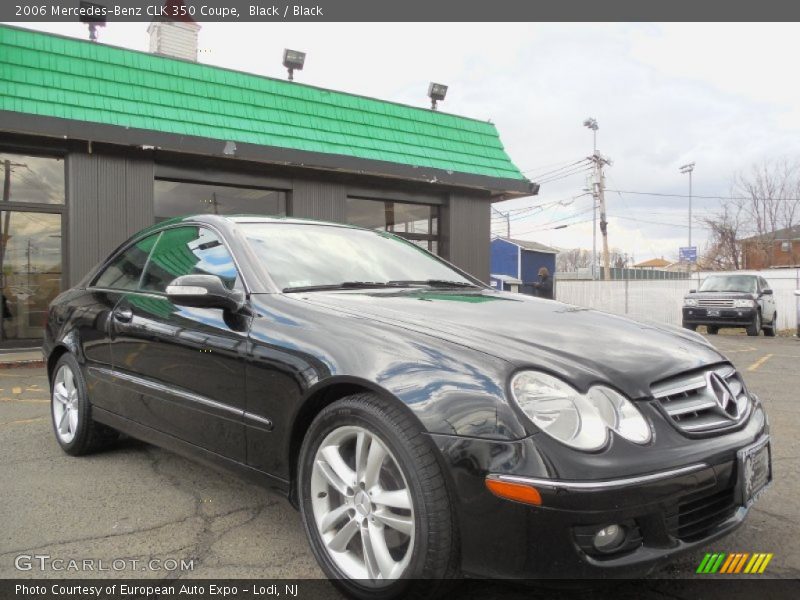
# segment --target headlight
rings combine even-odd
[[[613,389],[603,386],[593,386],[586,394],[582,394],[558,378],[538,371],[523,371],[513,377],[511,383],[512,396],[522,410],[538,428],[558,441],[577,449],[587,451],[598,450],[606,445],[611,430],[630,441],[641,444],[651,441],[651,433],[648,423],[632,403]]]
[[[750,299],[734,299],[733,304],[734,308],[751,308],[755,306],[755,301]]]
[[[693,307],[698,305],[698,301],[695,299],[689,298],[685,298],[683,304],[684,302],[684,306],[688,306]]]

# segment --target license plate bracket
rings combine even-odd
[[[745,507],[750,507],[770,485],[772,477],[771,449],[769,436],[765,436],[756,443],[737,451],[738,483],[738,490],[739,504]]]
[[[720,310],[712,309],[707,310],[707,315],[711,317],[719,317],[721,313],[720,314]]]

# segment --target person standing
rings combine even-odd
[[[540,298],[553,299],[553,281],[547,268],[543,266],[539,269],[538,274],[539,281],[533,284],[535,295]]]

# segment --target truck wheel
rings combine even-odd
[[[765,336],[772,337],[776,337],[777,323],[777,313],[774,313],[770,325],[763,328]]]
[[[682,323],[683,328],[693,331],[696,331],[697,327],[697,325],[693,324],[688,324],[684,322],[685,323]]]
[[[707,333],[711,335],[717,335],[719,330],[719,326],[707,326]]]
[[[760,312],[757,311],[752,323],[746,328],[747,334],[749,336],[758,336],[761,330],[761,321]]]

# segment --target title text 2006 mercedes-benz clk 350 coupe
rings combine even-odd
[[[366,598],[437,594],[446,580],[460,574],[509,578],[625,576],[644,573],[674,556],[728,533],[743,522],[753,501],[771,480],[768,422],[763,407],[728,360],[694,332],[637,322],[560,303],[495,291],[431,254],[391,234],[335,224],[297,220],[206,215],[166,221],[133,236],[75,287],[57,296],[50,309],[45,342],[55,436],[66,453],[82,455],[124,434],[251,475],[283,494],[299,508],[310,545],[324,572],[352,595]]]

